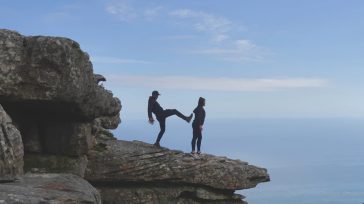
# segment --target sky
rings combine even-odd
[[[187,115],[194,109],[200,96],[206,98],[207,117],[214,118],[362,118],[364,114],[363,80],[364,70],[364,0],[308,0],[304,1],[292,0],[183,0],[65,0],[61,1],[41,0],[34,1],[0,0],[0,28],[15,30],[24,35],[60,36],[70,38],[78,42],[83,50],[89,54],[95,73],[103,75],[108,79],[103,85],[120,98],[123,106],[122,115],[123,120],[147,119],[147,99],[153,90],[158,90],[161,94],[159,101],[163,108],[175,108]]]

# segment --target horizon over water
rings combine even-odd
[[[246,201],[250,204],[264,204],[268,203],[291,204],[360,204],[364,202],[364,163],[363,159],[364,153],[364,132],[363,119],[334,118],[296,119],[207,119],[204,127],[202,145],[202,152],[241,160],[260,167],[267,168],[271,181],[259,184],[254,188],[236,192],[246,196]],[[161,141],[161,145],[170,149],[174,149],[191,152],[190,144],[192,136],[192,130],[191,125],[175,117],[167,118],[166,131]],[[154,143],[159,130],[159,124],[150,125],[146,120],[124,120],[113,133],[120,140],[138,140],[150,143]]]

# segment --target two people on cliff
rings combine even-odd
[[[192,120],[193,115],[192,113],[188,116],[184,115],[175,109],[163,109],[157,101],[158,97],[160,95],[158,91],[153,91],[151,96],[149,97],[148,104],[148,116],[150,124],[154,124],[154,119],[152,113],[154,113],[158,122],[160,126],[160,131],[154,144],[155,146],[160,147],[160,141],[165,131],[166,119],[171,116],[175,115],[184,120],[188,123]],[[200,154],[201,152],[202,131],[206,113],[203,107],[205,106],[205,98],[200,97],[198,101],[198,105],[193,112],[195,116],[192,125],[193,131],[193,135],[191,143],[192,149],[192,154],[196,154],[195,150],[196,144],[197,141],[197,154]]]

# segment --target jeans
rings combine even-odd
[[[193,137],[191,143],[192,147],[192,151],[195,151],[196,141],[197,139],[197,151],[201,151],[200,150],[202,138],[202,130],[200,129],[199,125],[195,125],[191,126],[193,127]]]
[[[160,144],[159,143],[165,131],[166,119],[168,117],[175,115],[181,118],[182,119],[187,121],[187,117],[185,116],[177,110],[175,109],[167,109],[163,111],[162,114],[161,114],[157,116],[157,120],[159,121],[160,127],[160,131],[157,138],[156,143]]]

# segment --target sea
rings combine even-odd
[[[203,131],[202,152],[241,160],[253,165],[266,168],[271,178],[271,182],[260,183],[255,188],[237,191],[237,193],[246,196],[245,201],[251,204],[364,204],[364,119],[342,118],[323,118],[247,119],[206,119]],[[192,136],[191,124],[174,117],[167,119],[166,131],[161,141],[161,145],[168,148],[190,152],[191,148],[190,144]],[[145,120],[130,120],[124,119],[114,133],[118,139],[127,140],[136,140],[153,143],[159,130],[158,123],[151,125]]]

